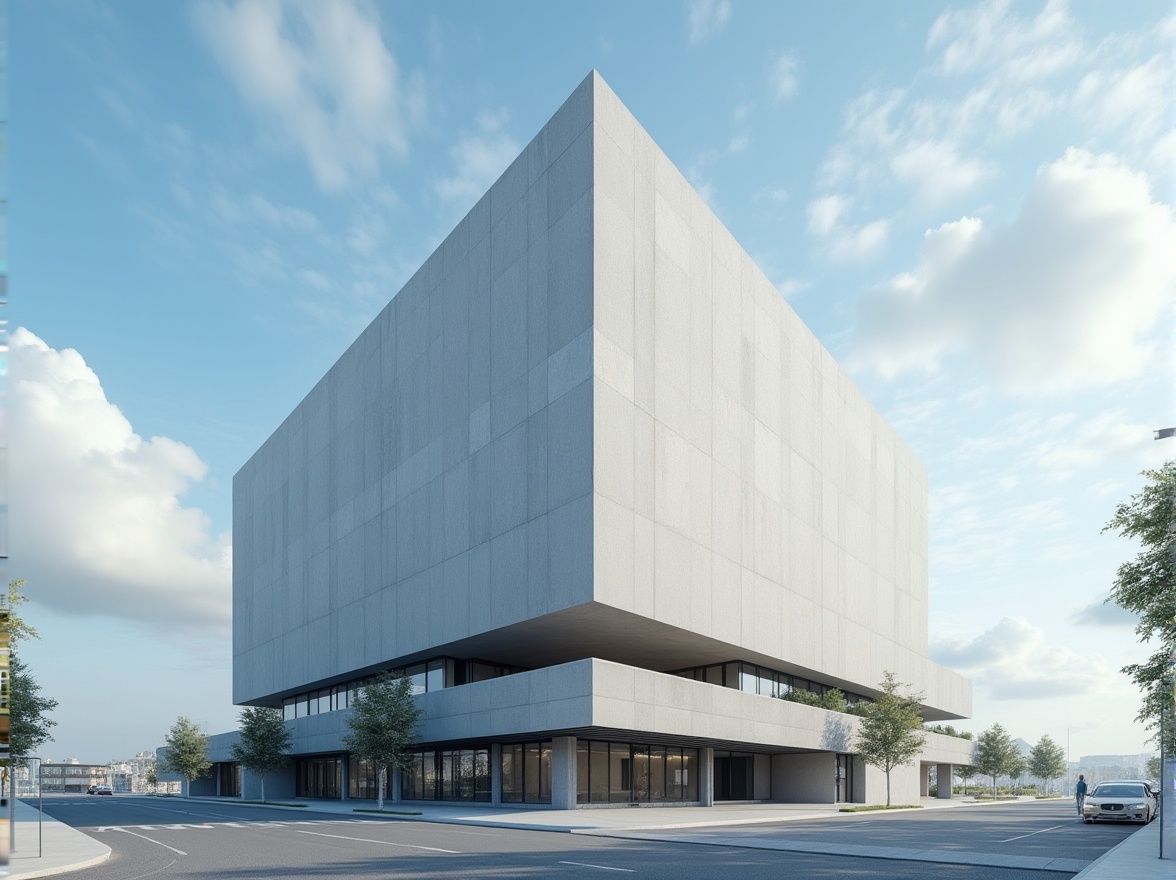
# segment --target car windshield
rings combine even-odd
[[[1111,784],[1104,784],[1097,787],[1092,794],[1095,797],[1143,798],[1145,795],[1143,785]]]

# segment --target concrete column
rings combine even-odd
[[[937,797],[941,799],[950,799],[952,796],[952,786],[953,764],[937,764]]]
[[[341,800],[345,801],[349,799],[350,770],[350,762],[349,758],[345,756],[341,761]]]
[[[707,747],[699,750],[698,787],[700,802],[701,806],[714,806],[714,748]]]
[[[397,768],[391,769],[390,788],[388,800],[391,803],[397,804],[401,802],[403,798],[403,772]]]
[[[218,798],[222,795],[221,788],[221,774],[219,765],[214,763],[213,766],[213,773],[214,775],[216,788],[215,793]]]
[[[552,737],[552,805],[554,809],[571,810],[576,808],[577,782],[577,756],[576,751],[577,741],[575,737]]]
[[[500,743],[492,743],[490,747],[491,800],[492,806],[500,806],[502,802],[502,748]]]
[[[919,764],[919,796],[925,798],[929,796],[929,789],[930,785],[929,781],[930,765]]]

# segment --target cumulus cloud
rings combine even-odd
[[[26,329],[18,328],[11,337],[9,389],[11,484],[13,566],[28,582],[35,599],[68,614],[112,616],[226,634],[231,618],[231,535],[211,535],[209,519],[201,510],[181,504],[183,493],[206,476],[207,467],[190,447],[166,437],[142,438],[105,394],[98,377],[74,349],[55,350]]]
[[[1044,632],[1023,617],[1005,617],[998,624],[972,639],[945,639],[931,644],[929,654],[934,661],[966,674],[994,700],[1033,700],[1076,695],[1094,695],[1109,689],[1116,680],[1116,673],[1101,655],[1085,648],[1079,651],[1067,647],[1046,644]]]
[[[770,79],[773,93],[778,100],[785,100],[794,96],[798,88],[799,81],[798,74],[798,64],[794,56],[788,53],[784,53],[778,57],[772,66]]]
[[[1069,619],[1072,623],[1082,626],[1133,629],[1139,622],[1136,615],[1124,609],[1118,605],[1103,598],[1096,597],[1072,612]]]
[[[407,153],[407,124],[421,112],[420,83],[405,83],[395,59],[384,43],[376,10],[365,2],[282,3],[277,0],[241,0],[234,4],[220,0],[205,0],[194,7],[194,21],[219,62],[252,107],[261,115],[261,127],[303,153],[319,186],[335,192],[376,174],[382,158]]]
[[[503,130],[504,115],[485,113],[480,117],[477,131],[463,135],[450,152],[456,168],[453,176],[442,179],[437,186],[438,193],[444,200],[470,202],[482,195],[520,153],[521,148],[516,140]]]
[[[1064,390],[1083,385],[1107,385],[1138,375],[1151,359],[1155,348],[1154,331],[1171,297],[1174,226],[1171,208],[1153,201],[1146,177],[1113,158],[1070,149],[1057,161],[1041,169],[1015,220],[989,229],[980,219],[966,217],[926,232],[920,265],[861,297],[857,305],[854,359],[889,377],[909,369],[934,369],[949,353],[966,352],[988,364],[1009,389],[1026,392]]]
[[[690,5],[688,17],[689,25],[689,40],[692,45],[697,45],[702,43],[725,26],[730,16],[731,10],[730,0],[694,0]]]

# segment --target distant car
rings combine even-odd
[[[86,795],[93,795],[96,793],[98,786],[96,785],[91,785],[87,788]]]
[[[110,796],[114,795],[111,786],[100,785],[95,787],[94,795],[103,795]]]
[[[1085,823],[1092,823],[1098,820],[1136,822],[1146,825],[1155,817],[1157,810],[1157,797],[1148,783],[1136,780],[1117,780],[1099,783],[1085,798],[1083,809],[1083,819]]]

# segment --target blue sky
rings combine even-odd
[[[46,691],[61,702],[47,756],[103,760],[154,747],[179,713],[219,731],[232,727],[228,617],[232,477],[594,66],[923,461],[930,480],[932,656],[974,679],[976,730],[998,721],[1026,740],[1070,738],[1072,755],[1144,751],[1134,691],[1117,669],[1144,656],[1127,616],[1099,604],[1132,545],[1100,531],[1118,502],[1140,487],[1138,472],[1176,454],[1150,433],[1176,420],[1172,389],[1172,72],[1168,54],[1176,28],[1168,3],[939,3],[810,5],[722,2],[287,3],[220,0],[167,4],[12,0],[10,72],[11,306],[11,575],[29,578],[28,616],[44,637],[24,651]]]

